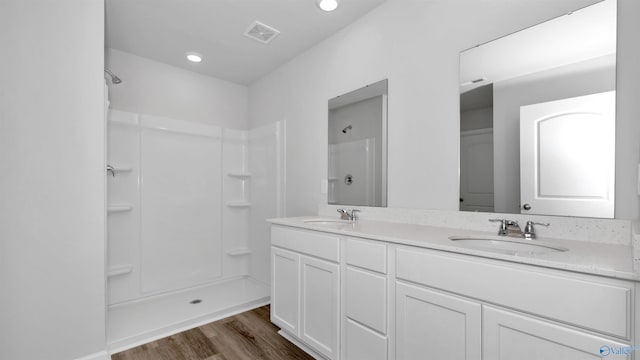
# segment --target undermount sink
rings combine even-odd
[[[534,240],[525,240],[502,237],[478,236],[451,236],[449,239],[459,245],[475,249],[501,253],[512,255],[527,254],[539,254],[568,251],[568,249],[550,243]]]
[[[338,228],[345,227],[345,226],[354,224],[355,223],[349,220],[333,219],[311,219],[302,221],[306,224],[313,225],[317,225]]]

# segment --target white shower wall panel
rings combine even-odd
[[[223,253],[223,266],[224,276],[236,276],[248,273],[248,259],[250,255],[248,241],[250,207],[251,201],[248,189],[251,179],[247,161],[247,130],[223,129],[223,138],[222,161],[223,165],[222,174],[223,189],[222,198],[222,209]],[[234,203],[247,203],[247,207],[232,207],[227,205]]]
[[[109,213],[107,224],[107,243],[108,273],[121,270],[128,270],[128,273],[109,276],[108,281],[108,299],[110,304],[123,302],[139,296],[139,283],[130,279],[139,277],[139,246],[138,248],[140,213],[139,180],[140,173],[139,162],[139,116],[133,113],[123,112],[110,109],[108,115],[108,156],[107,163],[117,169],[115,174],[107,173],[107,178],[109,205],[130,205],[132,210],[125,212]]]
[[[220,128],[141,114],[141,143],[142,183],[141,200],[143,207],[141,217],[141,285],[143,294],[189,287],[219,278],[222,274],[221,191],[222,148]]]
[[[252,251],[249,272],[251,277],[265,283],[270,283],[270,228],[265,219],[286,216],[286,211],[282,206],[285,195],[284,173],[285,169],[284,150],[284,140],[285,121],[281,121],[249,130],[248,139],[249,149],[249,167],[252,173],[250,189],[252,204],[250,219],[249,245]],[[291,182],[297,179],[290,179]]]

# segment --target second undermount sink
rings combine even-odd
[[[336,228],[342,228],[348,226],[350,226],[354,224],[354,222],[349,220],[333,219],[309,219],[303,221],[305,224],[314,225]]]
[[[569,249],[546,242],[534,240],[524,240],[506,237],[478,236],[452,236],[448,239],[459,245],[475,249],[501,253],[512,255],[539,254],[568,251]]]

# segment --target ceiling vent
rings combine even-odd
[[[273,39],[281,32],[269,26],[257,21],[253,22],[245,32],[244,35],[258,41],[266,44],[273,40]]]

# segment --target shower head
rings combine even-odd
[[[349,132],[347,131],[352,129],[352,125],[348,125],[348,126],[343,129],[342,128],[342,133],[347,134],[345,133]]]
[[[107,68],[105,66],[104,70],[111,78],[111,82],[116,85],[121,83],[122,81],[122,80]]]

